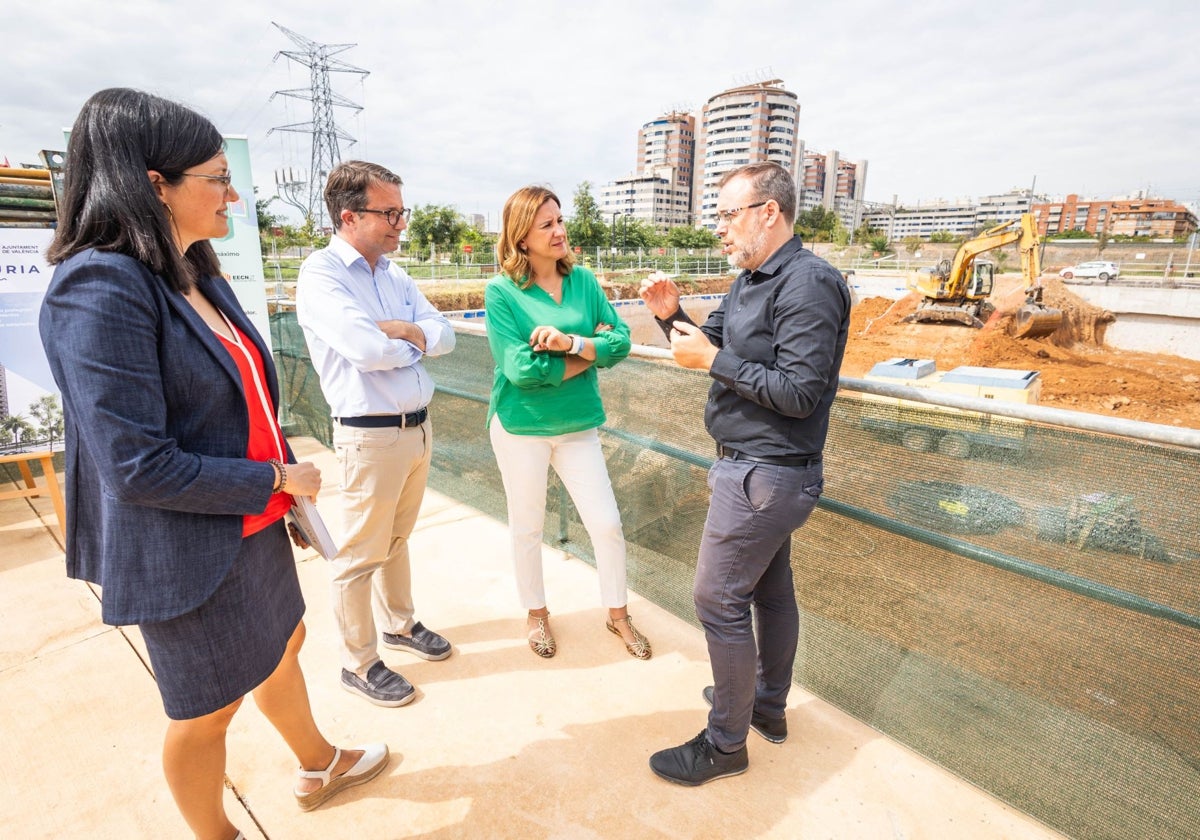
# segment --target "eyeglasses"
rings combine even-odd
[[[769,200],[755,203],[740,207],[727,210],[717,210],[716,214],[718,221],[728,223],[739,214],[745,210],[760,207],[767,204]]]
[[[194,173],[180,173],[185,177],[196,177],[221,183],[227,190],[231,185],[233,176],[230,174],[218,175]]]
[[[369,213],[383,216],[386,222],[393,227],[397,227],[402,217],[407,222],[411,216],[412,208],[404,208],[400,210],[391,209],[387,210],[379,210],[363,208],[354,212],[363,213]]]

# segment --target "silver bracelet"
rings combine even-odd
[[[571,349],[567,352],[572,355],[579,355],[582,351],[584,347],[584,338],[579,335],[571,335],[572,341]]]

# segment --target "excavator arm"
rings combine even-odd
[[[1062,321],[1062,312],[1042,305],[1040,242],[1032,213],[1023,213],[1021,217],[998,225],[963,243],[956,252],[952,261],[946,261],[937,269],[917,275],[909,285],[924,297],[919,307],[906,321],[933,322],[951,321],[981,327],[992,307],[985,299],[988,293],[970,288],[974,266],[979,255],[1016,242],[1020,253],[1022,275],[1026,286],[1026,300],[1014,319],[1012,334],[1018,337],[1035,337],[1052,333]]]
[[[970,279],[972,266],[980,255],[994,249],[1022,240],[1026,236],[1024,228],[1016,228],[1017,220],[1012,220],[985,231],[979,236],[964,242],[957,251],[953,259],[946,283],[946,293],[950,296],[962,295]],[[1033,232],[1033,250],[1037,252],[1037,235]],[[1022,265],[1025,266],[1025,252],[1022,248]]]

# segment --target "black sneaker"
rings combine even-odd
[[[767,717],[752,711],[750,729],[770,743],[781,744],[787,740],[787,724],[786,717],[777,719]],[[713,704],[714,686],[708,686],[703,689],[702,697],[711,708]]]
[[[389,649],[406,651],[427,661],[438,661],[443,660],[450,656],[452,649],[450,643],[444,637],[424,627],[422,623],[417,622],[412,626],[411,637],[398,634],[382,633],[383,645]]]
[[[706,728],[690,741],[678,747],[660,751],[651,756],[649,763],[654,773],[665,780],[687,786],[697,786],[714,780],[744,773],[748,768],[748,752],[745,746],[731,754],[721,753],[709,739]]]
[[[415,691],[411,683],[399,674],[390,669],[381,661],[374,664],[369,670],[365,680],[347,669],[341,671],[341,680],[343,688],[349,692],[359,694],[373,704],[386,707],[398,707],[408,704],[414,699]]]

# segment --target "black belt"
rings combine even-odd
[[[779,466],[810,467],[822,463],[822,455],[778,456],[751,456],[717,444],[717,453],[719,458],[727,458],[731,460],[740,460]]]
[[[415,412],[406,414],[388,415],[369,415],[357,417],[342,417],[336,418],[338,423],[345,426],[364,428],[379,428],[396,427],[405,428],[420,425],[425,422],[428,416],[428,408],[423,408]]]

